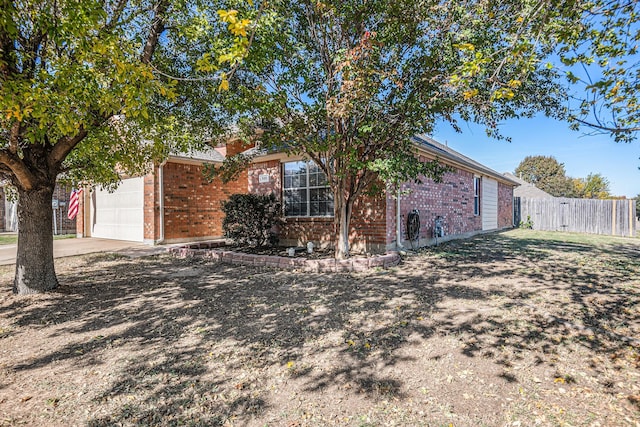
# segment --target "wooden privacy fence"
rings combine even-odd
[[[636,235],[636,200],[606,200],[562,198],[536,199],[532,198],[516,197],[514,201],[514,218],[516,226],[530,217],[534,230],[555,231],[561,231],[632,237]]]

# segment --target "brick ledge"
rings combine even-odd
[[[193,244],[169,248],[166,250],[173,256],[179,258],[191,258],[196,257],[236,265],[244,265],[263,266],[289,270],[301,270],[309,272],[342,272],[365,271],[372,268],[388,268],[398,265],[401,259],[399,253],[394,251],[381,255],[370,257],[355,257],[344,260],[328,259],[313,259],[249,254],[231,251],[224,249],[224,242],[212,242],[208,243]]]

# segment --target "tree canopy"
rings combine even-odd
[[[252,19],[258,12],[252,3],[237,2],[153,0],[134,1],[122,0],[20,1],[0,0],[0,177],[13,185],[18,191],[19,242],[14,291],[25,293],[57,287],[52,258],[51,221],[51,194],[58,175],[67,180],[115,185],[123,174],[140,174],[173,150],[183,150],[199,144],[227,127],[228,123],[220,106],[218,88],[226,89],[229,76],[246,55],[253,26]],[[244,6],[242,13],[235,9],[227,10],[229,5]]]
[[[562,65],[557,64],[558,68],[566,77],[572,88],[569,92],[568,118],[575,128],[582,126],[601,133],[608,133],[618,142],[629,142],[636,139],[640,130],[640,81],[637,72],[640,67],[640,56],[637,45],[640,41],[640,3],[633,1],[620,1],[594,0],[585,2],[567,3],[562,6],[576,8],[581,17],[579,25],[563,29],[560,33],[558,55]]]
[[[591,173],[585,178],[573,178],[566,175],[564,164],[559,162],[553,156],[527,156],[520,163],[515,170],[515,175],[528,182],[540,189],[556,197],[583,198],[594,198],[603,199],[611,197],[609,180],[600,173]]]
[[[484,124],[491,135],[498,135],[499,121],[512,117],[528,117],[540,112],[559,117],[563,114],[564,92],[556,71],[540,61],[554,50],[559,28],[574,26],[581,16],[570,7],[557,12],[540,10],[541,3],[517,0],[497,3],[470,1],[421,2],[417,1],[299,1],[277,0],[270,3],[276,15],[275,30],[270,34],[260,34],[254,47],[263,63],[243,67],[231,89],[242,117],[240,128],[250,137],[260,127],[262,144],[305,156],[315,161],[328,176],[334,197],[338,257],[348,256],[348,231],[351,208],[356,199],[381,179],[395,183],[419,176],[437,178],[443,173],[436,163],[418,162],[413,153],[411,139],[414,134],[431,132],[437,120],[442,119],[457,127],[459,118]]]
[[[585,178],[578,180],[579,184],[576,189],[577,197],[595,199],[605,199],[611,197],[609,180],[601,174],[597,173],[591,173]]]
[[[574,184],[571,178],[567,177],[564,165],[551,156],[526,156],[515,169],[515,175],[528,182],[534,185],[538,188],[556,197],[575,197]]]

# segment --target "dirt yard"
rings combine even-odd
[[[398,268],[348,274],[310,274],[174,259],[164,255],[133,260],[108,254],[59,259],[56,266],[62,286],[50,295],[19,297],[11,295],[12,267],[0,268],[0,425],[48,426],[327,426],[640,426],[640,239],[618,239],[514,230],[451,243],[408,256]]]

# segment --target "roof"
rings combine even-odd
[[[447,160],[461,166],[494,178],[502,182],[515,186],[519,185],[519,183],[508,177],[448,147],[425,135],[417,135],[413,137],[413,141],[417,147],[426,152],[445,160]],[[241,153],[254,158],[259,158],[276,154],[283,153],[282,149],[266,149],[258,147],[253,147]]]
[[[546,192],[538,188],[534,185],[508,172],[503,175],[516,182],[520,185],[514,189],[514,197],[539,198],[553,198],[555,197]]]
[[[202,150],[191,150],[187,152],[172,152],[169,157],[171,158],[169,159],[186,160],[207,162],[222,163],[225,157],[213,148],[206,148]]]
[[[515,186],[519,185],[519,182],[484,165],[452,149],[446,145],[440,143],[432,138],[425,135],[415,135],[412,140],[423,150],[440,158],[447,159],[460,165],[492,177]]]

